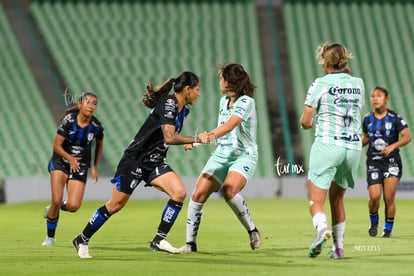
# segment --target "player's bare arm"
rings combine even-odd
[[[183,136],[175,132],[175,127],[174,125],[166,124],[162,124],[161,127],[163,134],[165,143],[171,145],[180,145],[185,144],[200,143],[209,144],[209,140],[204,136],[207,136],[202,133],[196,136]]]
[[[304,109],[301,119],[301,125],[303,129],[307,129],[312,128],[313,124],[313,117],[315,110],[315,108],[306,105],[305,104]]]
[[[209,133],[211,140],[216,139],[220,137],[225,135],[230,132],[242,122],[242,119],[239,117],[235,115],[232,115],[226,122],[210,132]]]

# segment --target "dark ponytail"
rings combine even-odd
[[[153,108],[160,98],[168,94],[173,87],[175,93],[180,93],[186,86],[190,86],[192,88],[196,86],[199,82],[199,78],[195,74],[191,72],[183,72],[175,78],[171,78],[166,81],[160,85],[156,89],[151,83],[146,86],[147,93],[144,95],[142,100],[145,106],[149,108]]]

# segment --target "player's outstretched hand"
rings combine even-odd
[[[210,144],[211,140],[211,136],[206,132],[202,132],[204,133],[200,133],[197,137],[198,142],[194,144],[200,143],[203,144]]]

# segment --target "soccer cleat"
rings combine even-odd
[[[50,205],[49,205],[45,207],[43,215],[43,218],[47,219],[49,210],[50,209]]]
[[[332,235],[331,229],[325,228],[319,231],[317,236],[313,243],[312,244],[309,249],[308,256],[312,258],[314,258],[318,256],[321,252],[323,247],[323,245]]]
[[[371,237],[373,237],[377,236],[378,228],[378,222],[371,222],[368,232]]]
[[[386,229],[384,229],[381,237],[384,238],[390,238],[391,236],[391,231]]]
[[[46,246],[50,247],[51,246],[55,243],[56,239],[51,237],[46,236],[45,240],[43,241],[42,246]]]
[[[177,248],[173,247],[167,240],[163,239],[159,241],[152,241],[150,244],[150,248],[154,251],[164,251],[173,254],[179,253]]]
[[[256,250],[257,249],[261,246],[262,242],[262,240],[259,232],[257,228],[256,227],[253,231],[249,232],[250,242],[250,246],[252,250]]]
[[[336,259],[340,259],[344,258],[344,253],[343,249],[339,248],[334,249],[336,250],[331,250],[330,255],[331,258]]]
[[[72,242],[79,257],[85,259],[91,258],[93,257],[89,255],[88,243],[85,242],[81,243],[78,242],[78,237],[76,237]]]
[[[177,249],[177,253],[186,253],[197,252],[197,247],[195,242],[187,242],[186,244],[181,247]]]

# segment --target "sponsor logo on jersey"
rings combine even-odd
[[[328,91],[328,93],[334,96],[348,94],[355,94],[360,95],[361,93],[361,89],[359,88],[343,88],[336,86],[334,87],[330,87]]]
[[[73,146],[71,149],[71,154],[75,156],[79,155],[82,151],[83,149],[83,147],[79,146]]]
[[[399,174],[399,167],[397,166],[392,166],[394,167],[389,167],[388,170],[388,174],[394,176],[398,176]],[[384,176],[386,174],[385,172]]]
[[[167,111],[174,111],[176,107],[175,101],[172,99],[167,99],[164,106],[166,112]]]
[[[131,174],[135,176],[137,178],[141,178],[142,176],[142,170],[141,168],[137,168],[135,171],[131,171]]]
[[[380,139],[376,139],[373,144],[374,148],[378,151],[382,151],[387,145],[387,144],[383,139],[379,138]]]

